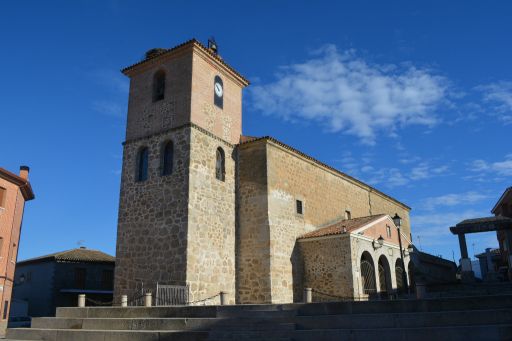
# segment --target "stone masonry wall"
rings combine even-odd
[[[168,129],[178,127],[190,122],[192,75],[192,51],[189,50],[182,53],[173,55],[165,60],[154,66],[132,76],[130,80],[128,111],[126,137],[127,141],[147,136],[164,131]],[[164,99],[153,102],[153,78],[155,73],[162,70],[165,72],[166,77]]]
[[[237,247],[237,303],[243,304],[248,303],[271,303],[270,278],[270,243],[268,213],[266,144],[250,144],[246,147],[239,149],[238,182],[238,224]]]
[[[118,299],[123,294],[130,294],[141,287],[140,279],[144,281],[144,288],[154,288],[156,283],[184,285],[186,281],[187,234],[188,194],[189,181],[188,174],[189,163],[190,127],[182,127],[165,133],[154,135],[144,139],[128,141],[124,146],[117,238],[114,298]],[[172,175],[161,176],[160,162],[162,145],[170,140],[174,142],[174,160]],[[140,149],[146,145],[149,149],[148,180],[141,182],[135,181],[137,155]]]
[[[380,194],[371,194],[371,188],[322,166],[278,144],[268,140],[263,140],[255,143],[267,143],[268,196],[270,239],[271,271],[271,294],[273,303],[282,303],[300,300],[301,297],[293,297],[294,287],[294,268],[300,269],[300,265],[295,263],[297,259],[295,242],[297,237],[312,230],[326,225],[343,217],[346,210],[350,211],[353,218],[382,213],[393,215],[396,211],[403,217],[404,232],[409,230],[409,219],[408,208]],[[303,215],[296,214],[296,200],[301,200],[303,207]]]
[[[232,145],[200,129],[192,128],[191,133],[190,168],[188,196],[188,215],[187,282],[190,286],[191,300],[198,300],[215,295],[221,291],[227,291],[229,303],[235,304],[235,158]],[[216,152],[218,147],[223,148],[225,155],[225,181],[216,179]]]
[[[350,237],[347,235],[328,238],[311,240],[305,240],[298,243],[304,260],[304,287],[310,288],[331,295],[343,297],[353,297],[353,274],[350,246]],[[329,300],[329,297],[313,292],[313,300],[316,302]]]

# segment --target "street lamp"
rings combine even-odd
[[[384,243],[384,239],[381,235],[378,239],[373,241],[373,246],[375,250],[382,247]]]
[[[400,257],[402,261],[403,270],[402,273],[403,280],[405,288],[408,294],[410,293],[409,290],[409,286],[407,280],[407,275],[405,267],[404,257],[403,252],[401,238],[401,231],[400,231],[402,219],[401,218],[396,212],[395,215],[392,219],[397,228],[398,232],[399,243],[400,253]]]

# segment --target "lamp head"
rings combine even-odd
[[[394,223],[397,227],[398,228],[402,227],[401,226],[402,219],[401,218],[396,212],[395,215],[392,219]]]
[[[384,242],[384,237],[383,239],[382,234],[377,240],[378,244],[381,246],[383,246]]]

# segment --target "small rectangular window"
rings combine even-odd
[[[351,212],[348,210],[346,210],[345,213],[345,219],[350,220],[351,218]]]
[[[386,227],[387,237],[390,238],[391,238],[391,230],[390,226],[387,225]]]
[[[303,213],[303,204],[301,200],[296,200],[296,210],[297,214],[298,214],[302,215]]]
[[[1,187],[0,188],[0,206],[1,208],[5,208],[6,194],[7,192],[5,188]]]

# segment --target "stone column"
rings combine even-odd
[[[460,262],[461,266],[461,280],[465,282],[470,282],[474,280],[474,274],[472,270],[471,261],[469,257],[468,256],[465,234],[461,233],[459,234],[458,234],[460,250],[461,254],[461,258]]]

